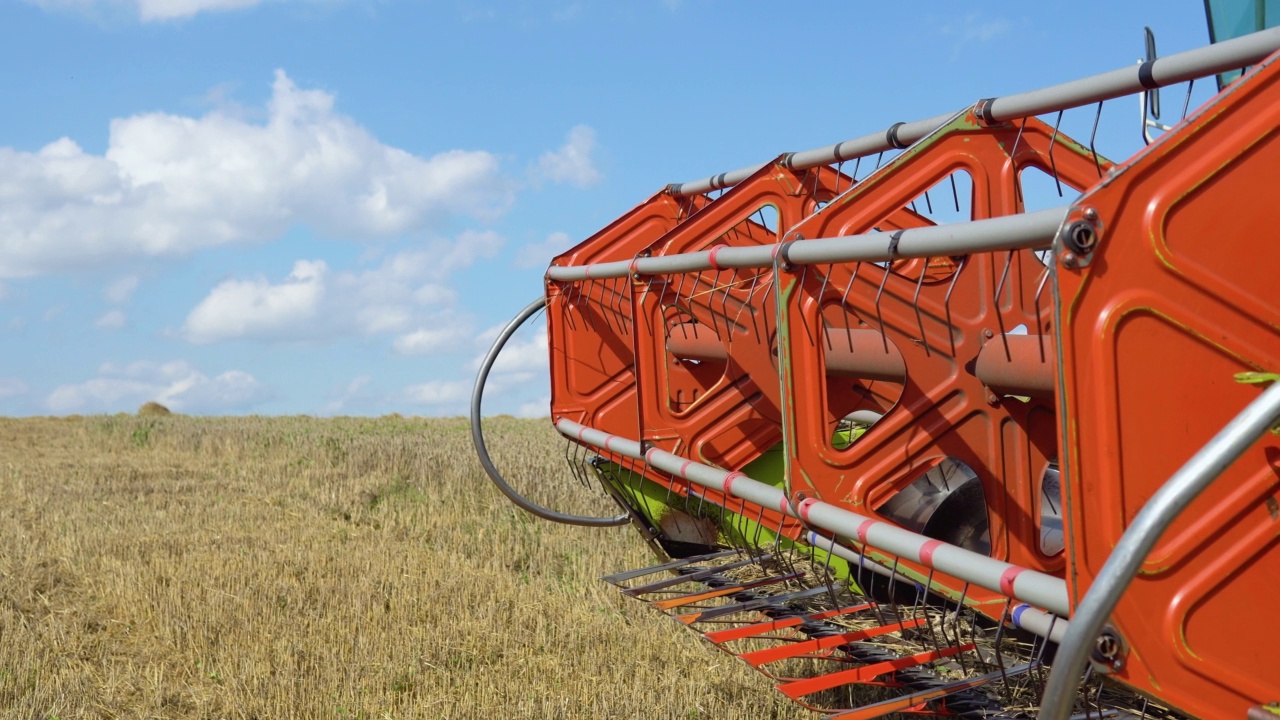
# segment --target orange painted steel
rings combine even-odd
[[[1186,460],[1260,392],[1257,386],[1236,383],[1235,372],[1280,370],[1280,304],[1275,263],[1280,211],[1275,192],[1280,170],[1280,57],[1273,57],[1202,108],[1183,125],[1141,152],[1077,200],[1068,219],[1094,228],[1095,251],[1059,257],[1058,320],[1060,331],[1062,466],[1071,599],[1077,604],[1141,506]],[[1261,609],[1274,606],[1280,575],[1280,437],[1267,435],[1230,466],[1167,530],[1110,617],[1125,647],[1115,677],[1199,717],[1244,717],[1250,706],[1275,700],[1280,683],[1280,623]]]
[[[600,280],[571,284],[546,282],[548,330],[551,359],[551,408],[554,415],[576,419],[581,423],[627,437],[639,437],[633,376],[631,300],[626,282]],[[579,265],[632,258],[710,201],[703,197],[677,198],[664,191],[658,193],[555,260],[552,264]]]
[[[1060,573],[1064,560],[1039,551],[1040,477],[1058,452],[1053,403],[1032,397],[1029,402],[999,397],[972,372],[972,365],[987,344],[1004,342],[1005,334],[1021,325],[1037,336],[1051,331],[1049,296],[1041,294],[1046,268],[1031,250],[935,261],[900,260],[887,267],[873,264],[794,267],[779,278],[779,303],[786,310],[778,337],[783,381],[788,477],[792,493],[844,504],[858,513],[875,516],[877,508],[947,456],[965,463],[982,481],[989,516],[991,556],[1016,565]],[[1109,166],[1036,119],[985,128],[970,114],[951,123],[792,231],[803,238],[858,234],[883,226],[882,218],[958,171],[973,181],[972,220],[1019,213],[1023,208],[1018,173],[1028,167],[1054,169],[1065,186],[1088,187]],[[907,381],[895,406],[874,408],[885,415],[849,448],[838,448],[832,437],[839,420],[860,406],[839,401],[846,380],[828,373],[828,327],[873,331],[885,348],[896,348],[905,361]],[[905,557],[900,565],[925,577],[930,571]],[[979,601],[998,601],[999,595],[973,590]],[[957,591],[964,583],[935,577]]]
[[[641,432],[637,437],[661,449],[722,467],[739,468],[780,442],[777,377],[770,345],[776,323],[768,289],[773,281],[771,270],[714,270],[633,279],[633,316],[638,320],[633,339],[638,410]],[[756,246],[777,243],[780,230],[802,220],[814,210],[816,203],[833,197],[841,180],[846,188],[852,181],[827,168],[796,172],[776,163],[767,165],[650,246],[647,254],[658,256],[709,250],[721,246]],[[667,337],[686,331],[691,321],[705,327],[722,340],[725,361],[692,363],[675,358],[667,351]],[[765,221],[765,214],[777,214],[772,228]]]

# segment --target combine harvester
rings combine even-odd
[[[789,698],[842,719],[897,714],[1065,718],[1076,716],[1272,718],[1280,711],[1280,439],[1271,432],[1280,418],[1280,246],[1280,29],[1265,29],[1156,60],[1079,80],[1018,95],[978,100],[972,107],[663,190],[551,263],[542,296],[507,325],[483,363],[473,399],[473,436],[489,476],[521,507],[549,520],[589,526],[635,524],[663,562],[605,578],[766,674]],[[489,370],[513,332],[545,307],[550,344],[553,423],[567,439],[573,471],[592,474],[624,511],[616,517],[578,517],[540,507],[510,488],[488,457],[478,412]],[[1064,109],[1100,113],[1104,100],[1142,93],[1145,134],[1158,113],[1156,88],[1219,74],[1219,93],[1127,160],[1114,162],[1058,130]],[[1061,207],[1025,212],[1026,180],[1037,172],[1076,199]]]

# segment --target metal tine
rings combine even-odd
[[[1009,616],[1012,604],[1012,598],[1007,598],[1001,617],[996,630],[994,655],[1001,674],[1002,682],[1008,693],[1008,678],[1001,648],[1005,627],[1005,623],[1009,621]]]
[[[798,283],[798,287],[803,288],[807,278],[807,274],[810,268],[810,265],[802,265],[800,276]],[[801,317],[803,321],[805,331],[810,334],[811,338],[814,334],[814,330],[809,325],[807,313],[802,313]],[[814,338],[816,346],[816,338]]]
[[[622,328],[622,323],[618,321],[617,315],[613,312],[613,281],[609,282],[600,281],[600,306],[604,310],[605,316],[604,323],[608,325],[609,329],[613,330],[613,324],[609,322],[608,318],[613,318],[614,322],[618,322],[618,333],[622,334],[626,334],[626,328]]]
[[[955,180],[956,173],[953,172],[948,176],[953,194],[953,198],[956,213],[961,213],[958,197],[958,191]]]
[[[720,272],[716,269],[708,282],[709,288],[706,292],[698,292],[699,283],[707,276],[707,271],[701,271],[694,278],[693,288],[689,297],[689,306],[690,314],[696,318],[694,311],[695,300],[705,294],[714,294],[718,285]],[[719,337],[720,331],[712,305],[710,297],[706,304],[712,331]]]
[[[1097,107],[1090,137],[1089,146],[1099,179],[1102,177],[1099,158],[1095,145],[1097,131],[1102,111],[1104,101],[1099,101]]]
[[[699,617],[692,622],[706,622],[734,614],[762,609],[771,605],[810,598],[823,593],[823,588],[806,588],[801,590],[765,597],[757,598],[700,611],[697,613]]]
[[[840,182],[843,177],[842,169],[845,161],[840,159],[835,169],[836,175],[833,193],[834,196],[839,196],[840,192]]]
[[[890,253],[890,258],[883,266],[883,275],[874,302],[875,307],[885,352],[890,353],[889,345],[881,307],[881,302],[884,290],[891,272],[893,261],[892,253]]]
[[[909,206],[912,212],[918,215],[919,213],[916,207],[915,201],[914,199],[909,202]]]
[[[628,278],[624,276],[617,279],[618,288],[616,291],[617,300],[616,311],[623,322],[624,328],[624,334],[631,334],[629,312],[630,308],[628,288],[630,282]]]
[[[1019,178],[1018,174],[1017,153],[1025,127],[1026,121],[1025,116],[1021,121],[1015,141],[1010,151],[1009,155],[1012,165],[1013,174],[1015,179]],[[1022,189],[1020,180],[1013,183],[1015,191],[1015,196],[1018,203],[1026,204]]]
[[[1011,359],[1011,353],[1009,349],[1003,313],[1000,310],[1000,299],[1009,276],[1011,267],[1014,260],[1015,250],[1011,250],[1007,252],[1005,265],[996,288],[993,299],[996,319],[1004,346],[1007,359]],[[994,254],[991,261],[995,261]]]
[[[739,307],[738,311],[734,319],[734,324],[736,325],[742,313],[750,304],[760,277],[763,273],[763,271],[753,274],[752,281],[748,293],[744,301]],[[753,327],[753,334],[757,341],[759,340],[758,324],[754,312],[751,315]]]
[[[838,609],[840,605],[836,594],[834,578],[830,568],[836,542],[836,538],[833,536],[830,538],[831,544],[827,552],[823,567],[822,578],[823,576],[823,583],[832,604],[832,609]]]
[[[635,485],[632,491],[637,497],[641,498],[647,517],[653,518],[656,517],[653,511],[649,496],[643,492],[643,485],[645,478],[642,472],[637,472],[639,461],[634,459],[628,458],[629,462],[628,468],[629,476],[629,480],[635,480]]]
[[[830,336],[826,331],[825,319],[822,311],[823,305],[823,300],[827,286],[834,268],[834,264],[829,264],[827,272],[823,275],[823,281],[817,296],[817,303],[819,311],[819,321],[821,332],[826,339],[828,350],[833,349]]]
[[[593,282],[592,280],[586,280],[581,282],[579,287],[580,309],[583,315],[587,327],[594,333],[598,332],[594,321],[591,316],[589,309],[592,299],[590,292],[590,287]]]
[[[763,558],[764,554],[763,549],[759,547],[760,536],[763,531],[763,506],[758,506],[757,517],[755,523],[755,531],[752,540],[752,544],[760,552],[760,556]]]
[[[964,256],[959,262],[954,272],[946,294],[944,298],[944,308],[948,330],[948,334],[951,344],[951,354],[954,358],[956,354],[955,335],[953,331],[952,314],[950,304],[954,290],[961,274],[967,266],[969,262],[969,256]]]
[[[1185,120],[1188,111],[1195,80],[1193,77],[1188,83],[1187,92],[1185,98],[1180,121]]]
[[[1047,353],[1042,315],[1040,308],[1040,303],[1042,294],[1053,271],[1053,262],[1051,257],[1043,268],[1034,299],[1034,304],[1037,327],[1037,335],[1041,338],[1039,342],[1040,348],[1040,358],[1042,362],[1047,362]]]
[[[957,602],[957,608],[953,622],[957,653],[955,656],[957,661],[961,666],[963,673],[968,674],[969,670],[966,666],[963,658],[964,653],[959,650],[963,646],[959,623],[960,613],[967,608],[964,603],[969,589],[969,583],[966,582],[963,586],[960,596]],[[946,618],[944,616],[943,623],[945,625]]]
[[[615,298],[609,307],[618,319],[622,335],[629,335],[630,331],[627,314],[624,311],[624,305],[630,304],[624,301],[628,300],[627,288],[629,281],[627,276],[616,278],[610,283],[609,289]]]
[[[691,572],[624,589],[623,594],[633,597],[654,593],[687,583],[701,581],[719,573],[747,566],[754,562],[750,560],[738,560],[733,562],[711,566]]]
[[[577,445],[571,440],[566,437],[565,458],[566,464],[575,478],[581,481],[575,469],[575,464],[572,456],[573,448]]]
[[[612,279],[608,283],[601,281],[601,293],[602,303],[617,322],[619,333],[625,335],[626,329],[620,314],[615,307],[617,298],[621,295],[614,288],[617,279]],[[610,296],[608,302],[605,303],[605,294],[606,288]]]
[[[929,194],[929,192],[926,188],[924,195],[925,200],[928,214],[932,216],[934,212],[932,206],[931,200]]]
[[[680,276],[680,282],[677,288],[673,305],[677,311],[677,315],[678,323],[682,330],[682,333],[686,340],[688,337],[688,331],[683,322],[679,322],[680,315],[686,314],[679,309],[679,301],[682,296],[683,288],[687,274],[683,272]],[[688,315],[692,316],[691,311]]]
[[[938,641],[937,636],[937,632],[932,622],[925,622],[934,650],[941,650],[941,646]],[[934,570],[930,569],[926,579],[926,583],[921,592],[923,593],[927,592],[927,588],[931,588],[933,585]],[[944,630],[944,639],[945,637],[945,628]]]
[[[924,265],[921,269],[913,297],[913,304],[920,334],[920,342],[927,356],[931,356],[931,352],[923,324],[922,314],[919,303],[919,299],[930,258],[924,258]]]
[[[691,494],[698,495],[699,501],[696,513],[696,517],[701,518],[703,515],[703,511],[706,500],[706,489],[696,484],[690,483],[689,487]]]
[[[887,592],[890,608],[894,615],[895,623],[902,623],[902,617],[899,611],[899,605],[894,599],[894,591],[898,575],[898,568],[900,561],[900,557],[895,555],[893,563],[890,569],[889,582]]]
[[[672,560],[658,565],[629,570],[604,576],[602,579],[611,584],[623,582],[669,570],[711,560],[723,558],[733,554],[732,551],[725,550],[702,555]]]
[[[846,315],[850,315],[847,304],[849,294],[862,264],[861,262],[856,262],[854,266],[849,283],[841,297],[841,309]],[[853,352],[852,333],[852,326],[851,322],[846,322],[846,333],[850,352]]]
[[[723,295],[721,312],[724,317],[726,324],[726,335],[724,339],[726,346],[731,347],[733,337],[737,327],[737,320],[741,313],[741,307],[731,322],[729,315],[729,305],[731,298],[731,291],[738,285],[737,278],[738,271],[729,268],[729,280],[723,287],[724,294]]]
[[[583,321],[584,327],[587,323],[582,306],[580,282],[574,281],[565,284],[564,292],[568,303],[579,312],[577,313],[583,316]],[[569,312],[567,315],[572,318],[573,313]]]
[[[1054,155],[1054,151],[1059,131],[1059,127],[1065,110],[1059,110],[1055,124],[1048,151],[1048,155],[1059,198],[1063,197],[1062,185],[1060,179],[1056,166],[1056,161]]]

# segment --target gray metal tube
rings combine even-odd
[[[892,127],[892,135],[897,144],[890,143],[890,130],[883,131],[848,140],[824,147],[793,153],[787,156],[783,163],[786,167],[799,170],[812,168],[866,156],[903,146],[913,144],[955,117],[955,112],[909,123],[904,123]]]
[[[521,325],[545,306],[546,300],[541,297],[531,303],[505,326],[482,361],[471,398],[471,434],[478,458],[485,472],[502,493],[516,505],[538,517],[560,523],[574,525],[594,527],[605,527],[621,525],[629,522],[629,514],[622,514],[612,517],[588,517],[561,513],[538,505],[517,492],[505,479],[493,463],[488,451],[483,431],[481,410],[485,386],[492,367],[506,343]]]
[[[1072,108],[1214,74],[1255,64],[1280,48],[1280,28],[1275,28],[1157,59],[1144,69],[1136,65],[1041,89],[994,99],[987,106],[987,117],[995,121],[1004,121]],[[916,142],[952,118],[954,113],[906,123],[900,123],[882,131],[823,147],[790,154],[783,163],[789,168],[805,169],[866,156]],[[691,195],[731,186],[747,178],[763,165],[758,165],[694,181],[668,185],[669,191],[677,195]],[[1146,86],[1141,80],[1144,74],[1148,78]]]
[[[677,196],[686,196],[703,193],[718,189],[731,187],[741,182],[761,169],[766,164],[759,164],[712,176],[696,181],[681,183],[675,183],[668,186],[668,191]]]
[[[564,435],[603,449],[646,461],[649,465],[674,475],[766,508],[774,509],[804,520],[813,526],[847,538],[856,538],[865,545],[914,560],[963,580],[1064,616],[1070,613],[1065,583],[1062,579],[1010,564],[905,530],[886,522],[865,517],[815,499],[806,499],[793,508],[782,490],[739,473],[731,473],[654,448],[640,455],[638,444],[562,418],[555,421],[556,428]]]
[[[775,255],[783,253],[788,262],[799,265],[839,262],[881,262],[905,258],[936,257],[1029,248],[1045,248],[1050,246],[1070,208],[1065,206],[1009,216],[911,229],[889,233],[873,233],[841,237],[804,240],[771,245],[744,247],[722,247],[717,250],[715,267],[711,264],[710,251],[641,258],[631,262],[615,262],[578,266],[554,266],[548,269],[547,278],[556,281],[571,281],[623,277],[633,272],[643,275],[692,272],[723,268],[763,268],[771,266]]]
[[[834,262],[880,262],[903,258],[933,257],[1029,248],[1044,248],[1050,246],[1069,210],[1066,206],[1032,212],[969,222],[946,224],[887,233],[875,233],[843,237],[796,241],[786,250],[786,260],[796,265],[819,264]],[[896,236],[896,248],[890,250]],[[722,258],[727,249],[719,254]]]
[[[1005,121],[1089,104],[1143,91],[1151,87],[1164,86],[1255,64],[1280,48],[1280,28],[1272,28],[1211,45],[1157,59],[1149,64],[1135,65],[1037,90],[994,99],[989,106],[989,116],[998,121]],[[1149,78],[1148,84],[1143,84],[1142,77],[1145,73]]]
[[[1080,603],[1055,659],[1041,705],[1040,720],[1062,720],[1070,714],[1076,687],[1088,661],[1091,649],[1116,605],[1143,562],[1173,520],[1185,510],[1191,502],[1280,419],[1280,383],[1274,383],[1232,420],[1168,480],[1143,507],[1126,530]]]
[[[1069,621],[1025,604],[1019,604],[1010,612],[1009,621],[1016,627],[1056,643],[1060,643],[1070,625]],[[865,568],[884,577],[896,577],[897,580],[919,588],[924,588],[921,584],[859,553],[811,530],[806,536],[809,545],[830,553],[856,566]]]

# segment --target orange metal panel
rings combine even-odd
[[[1280,297],[1275,290],[1276,227],[1280,227],[1277,181],[1280,176],[1280,63],[1274,57],[1082,196],[1068,221],[1088,221],[1098,228],[1099,245],[1092,255],[1060,258],[1059,305],[1064,493],[1071,597],[1078,603],[1142,504],[1197,450],[1260,391],[1232,380],[1237,371],[1280,369]],[[1201,717],[1243,717],[1249,706],[1274,700],[1280,684],[1280,626],[1273,618],[1280,571],[1280,438],[1268,435],[1226,471],[1166,532],[1113,614],[1113,623],[1129,648],[1117,678]]]

